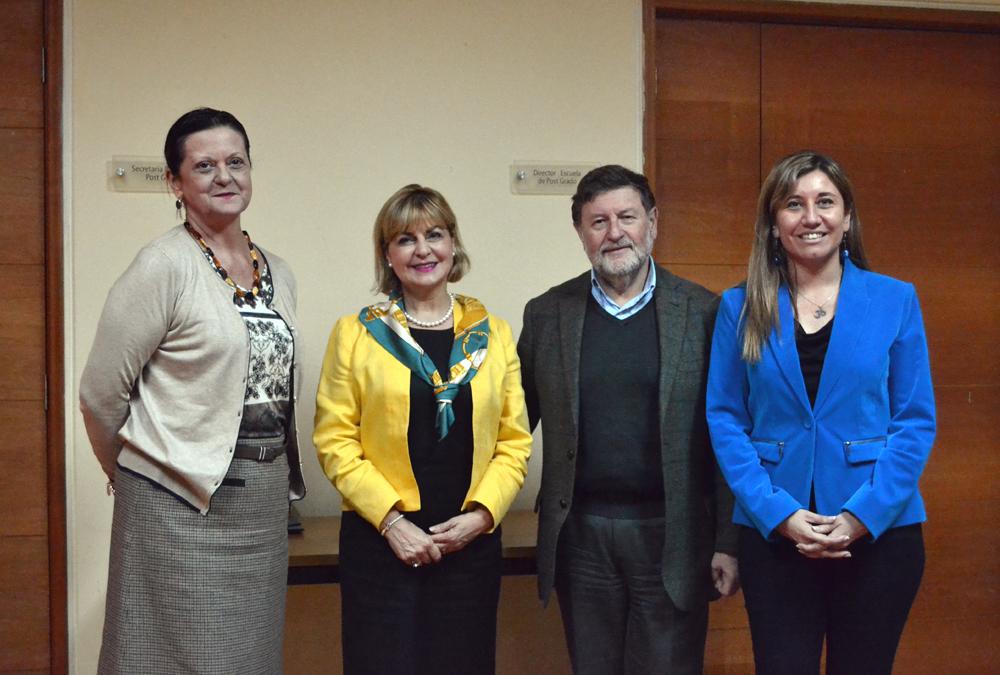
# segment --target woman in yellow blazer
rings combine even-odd
[[[440,192],[413,184],[396,192],[380,210],[373,232],[377,289],[389,298],[340,319],[331,332],[318,388],[314,440],[324,471],[342,495],[344,511],[340,539],[344,673],[494,673],[496,614],[499,597],[501,552],[499,524],[524,481],[531,444],[515,345],[508,323],[488,313],[478,299],[449,293],[447,283],[460,280],[470,265],[452,211]]]

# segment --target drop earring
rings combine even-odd
[[[768,239],[771,243],[771,251],[770,262],[775,267],[780,267],[782,263],[782,252],[783,250],[779,239],[772,232],[772,236]]]
[[[181,200],[176,198],[175,203],[176,213],[178,218],[182,218],[182,209],[183,205]]]

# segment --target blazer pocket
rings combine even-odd
[[[843,446],[846,461],[850,464],[858,464],[876,461],[886,445],[887,440],[886,435],[874,438],[844,441]]]
[[[780,462],[783,457],[785,443],[781,441],[757,439],[751,439],[751,443],[761,460],[767,462],[776,464]]]

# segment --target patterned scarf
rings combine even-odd
[[[489,330],[488,315],[483,305],[477,299],[455,294],[455,302],[462,308],[461,319],[455,326],[455,337],[449,360],[449,380],[444,382],[432,360],[412,337],[401,307],[401,295],[393,292],[388,300],[365,307],[359,312],[359,319],[375,340],[401,363],[432,387],[437,405],[435,424],[440,440],[446,437],[455,419],[452,404],[458,393],[460,385],[470,383],[487,354]]]

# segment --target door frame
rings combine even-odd
[[[64,386],[65,382],[63,280],[63,173],[62,164],[63,54],[63,0],[44,0],[43,12],[44,78],[44,198],[45,314],[45,395],[46,419],[49,616],[50,673],[68,673],[68,658],[66,484],[65,461],[66,455]]]
[[[669,18],[797,24],[852,27],[909,29],[981,33],[1000,33],[1000,12],[938,9],[911,7],[820,3],[772,0],[643,0],[644,73],[643,150],[645,176],[656,176],[655,123],[657,88],[656,55],[656,21],[660,18]]]

